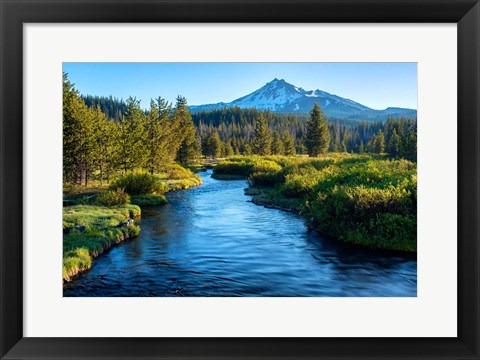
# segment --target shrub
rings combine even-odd
[[[280,177],[278,172],[258,172],[251,174],[249,178],[248,178],[251,185],[273,186],[274,185],[281,181]]]
[[[308,194],[311,190],[315,187],[322,176],[322,172],[318,170],[313,166],[306,166],[304,167],[299,167],[292,171],[291,167],[289,170],[288,170],[283,183],[280,190],[283,195],[290,198],[301,198]]]
[[[177,164],[167,164],[169,165],[164,165],[160,170],[161,173],[165,173],[166,174],[168,179],[177,180],[185,179],[191,177],[192,177],[193,174],[191,170],[183,167]]]
[[[117,178],[110,184],[110,188],[113,189],[121,188],[127,193],[132,196],[150,194],[163,191],[160,179],[156,176],[145,172],[133,172],[121,177]]]
[[[250,162],[242,161],[232,161],[228,161],[219,163],[214,169],[213,172],[216,174],[241,175],[247,177],[251,174],[254,165]]]
[[[99,205],[106,206],[112,206],[130,204],[130,197],[122,188],[118,188],[114,191],[111,190],[104,193],[98,195],[95,202]]]
[[[254,172],[265,173],[271,173],[280,171],[282,168],[279,164],[273,161],[269,160],[258,160],[260,161],[255,161],[254,164],[252,171]]]

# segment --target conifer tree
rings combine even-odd
[[[146,153],[147,151],[146,167],[152,175],[165,163],[165,155],[162,150],[166,144],[166,139],[162,137],[167,129],[164,127],[168,125],[168,121],[162,118],[169,115],[165,113],[164,109],[160,110],[158,102],[151,100],[149,113],[146,116],[145,135]],[[159,103],[164,100],[158,99]]]
[[[78,173],[77,154],[79,150],[79,144],[77,139],[80,129],[78,118],[78,108],[80,104],[78,94],[73,85],[69,80],[67,74],[63,72],[63,174],[64,182],[74,183],[78,182]]]
[[[203,152],[204,152],[205,156],[209,156],[214,159],[218,158],[221,154],[222,152],[223,144],[217,132],[216,131],[212,131],[207,137],[205,142],[204,143],[204,148],[202,148]]]
[[[271,149],[271,153],[277,155],[284,155],[285,151],[284,145],[280,135],[278,132],[279,131],[273,131]]]
[[[395,158],[399,156],[401,141],[400,137],[397,133],[396,129],[393,129],[391,133],[390,138],[388,145],[388,153],[391,157]]]
[[[100,105],[97,105],[95,109],[91,109],[94,113],[95,135],[95,147],[94,151],[95,153],[96,167],[99,171],[99,176],[100,184],[102,184],[105,177],[108,182],[111,173],[115,168],[115,155],[116,151],[115,134],[116,127],[113,121],[110,120],[104,112],[102,112]]]
[[[226,157],[230,157],[234,155],[235,155],[235,153],[234,149],[232,145],[232,141],[229,141],[225,144],[224,149],[225,149],[224,156]]]
[[[272,139],[270,130],[266,119],[263,113],[260,113],[256,120],[255,119],[254,138],[252,144],[253,153],[260,155],[269,155],[271,152],[271,145]]]
[[[282,135],[282,139],[284,147],[284,154],[288,156],[295,155],[296,151],[295,150],[295,146],[294,141],[289,131],[287,130],[286,129]]]
[[[373,149],[371,150],[375,153],[380,154],[385,152],[385,142],[384,135],[382,130],[379,130],[377,134],[374,138],[372,144]]]
[[[129,97],[127,100],[127,109],[125,115],[118,124],[119,128],[117,135],[118,144],[119,146],[117,154],[119,164],[121,164],[123,172],[131,171],[135,169],[144,167],[146,163],[147,153],[147,148],[144,141],[145,137],[145,116],[140,106],[140,101],[135,98]]]
[[[183,164],[187,164],[196,160],[201,150],[199,147],[199,143],[196,132],[191,113],[188,107],[186,98],[178,96],[173,116],[174,122],[178,125],[179,133],[177,134],[181,139],[180,145],[176,157],[177,161]]]
[[[365,151],[363,140],[360,140],[359,151],[360,154],[363,154]]]
[[[311,112],[310,113],[310,117],[306,124],[306,133],[305,144],[307,152],[310,156],[317,156],[326,152],[328,149],[330,142],[330,135],[329,128],[327,122],[323,118],[323,113],[318,104],[315,103]]]

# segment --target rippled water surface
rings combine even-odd
[[[168,194],[169,205],[159,207],[146,207],[142,209],[141,232],[140,237],[119,245],[95,261],[91,270],[64,288],[64,296],[416,296],[417,281],[416,270],[416,257],[412,255],[371,251],[337,242],[308,231],[301,218],[293,214],[255,205],[249,201],[250,197],[244,195],[245,181],[220,181],[210,178],[210,172],[201,173],[204,183],[200,187]]]

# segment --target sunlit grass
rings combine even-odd
[[[124,240],[126,238],[131,238],[139,235],[140,227],[136,225],[118,227],[120,222],[130,218],[139,217],[141,212],[140,207],[136,205],[129,205],[110,207],[86,205],[81,205],[63,208],[63,226],[64,230],[63,243],[63,278],[67,279],[90,267],[94,258],[114,244]]]

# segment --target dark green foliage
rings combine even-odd
[[[291,155],[295,155],[296,151],[295,148],[295,144],[294,140],[288,130],[285,130],[283,134],[282,133],[282,138],[284,150],[284,155],[291,156]]]
[[[87,107],[95,108],[99,107],[104,114],[109,118],[117,121],[121,120],[127,110],[127,106],[125,102],[121,99],[113,98],[112,96],[106,97],[86,95],[81,97],[85,103]]]
[[[401,149],[401,141],[400,137],[397,133],[396,129],[393,129],[393,131],[388,144],[388,153],[391,157],[396,158],[399,156]]]
[[[253,163],[247,162],[240,162],[236,161],[234,162],[222,162],[217,165],[214,169],[214,174],[231,175],[238,175],[248,177],[251,173],[253,169]]]
[[[181,139],[176,158],[179,163],[187,165],[188,164],[196,161],[201,150],[192,118],[191,112],[189,111],[186,98],[179,96],[173,113],[173,120],[179,130],[178,135]]]
[[[286,155],[306,154],[306,148],[304,144],[308,114],[280,114],[269,111],[261,111],[254,109],[242,109],[235,107],[193,114],[193,120],[203,141],[212,131],[216,131],[224,143],[230,143],[233,148],[235,154],[251,155],[255,120],[262,114],[267,120],[268,126],[272,132],[276,131],[282,134]],[[389,144],[391,129],[395,128],[401,139],[400,151],[397,157],[416,161],[416,140],[410,142],[407,138],[416,139],[416,120],[401,118],[396,119],[388,118],[386,122],[376,121],[360,121],[334,118],[323,116],[329,125],[330,139],[329,151],[356,153],[372,152],[367,146],[380,129],[384,132],[385,144]],[[290,136],[292,141],[285,141],[285,135]]]
[[[170,118],[172,109],[169,103],[159,97],[155,101],[151,101],[150,109],[145,118],[145,136],[144,140],[146,148],[146,160],[145,167],[149,170],[151,174],[158,172],[160,167],[173,161],[178,150],[179,142],[177,139],[178,130],[175,123]]]
[[[145,128],[145,117],[140,105],[140,101],[131,97],[127,99],[127,109],[125,115],[119,123],[119,129],[117,141],[118,147],[117,155],[118,157],[118,162],[125,173],[141,167],[145,164],[147,157],[147,150],[145,144],[145,139],[146,135]]]
[[[125,205],[130,203],[130,196],[121,188],[117,188],[116,190],[111,190],[97,195],[95,203],[98,205],[105,206],[112,206]]]
[[[254,138],[252,144],[253,153],[260,155],[269,155],[271,152],[271,147],[272,139],[271,132],[268,126],[267,120],[261,112],[255,121]]]
[[[308,120],[306,124],[306,133],[305,144],[307,151],[310,156],[317,156],[326,152],[328,149],[330,142],[330,134],[327,122],[323,118],[323,113],[320,107],[315,103]]]
[[[273,131],[271,149],[271,153],[275,155],[284,155],[285,153],[285,149],[284,144],[280,135],[277,131]]]
[[[224,146],[217,132],[216,131],[212,131],[204,140],[204,142],[202,146],[202,150],[203,154],[207,157],[210,157],[214,159],[218,158],[221,154]],[[233,149],[230,151],[233,152]]]
[[[160,179],[156,176],[145,172],[131,172],[112,181],[110,185],[110,189],[116,189],[121,188],[128,194],[132,196],[150,194],[162,191],[162,187]]]
[[[375,136],[372,141],[370,147],[372,152],[377,154],[381,154],[385,152],[385,138],[382,130],[378,130],[380,131]]]

